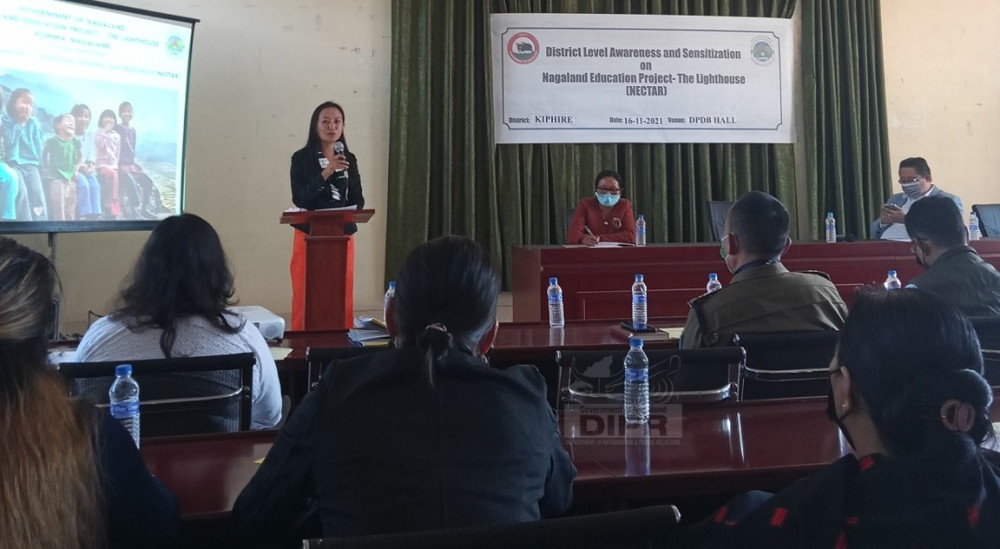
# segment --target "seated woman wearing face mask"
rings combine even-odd
[[[616,171],[606,170],[599,173],[595,180],[595,197],[581,198],[569,226],[566,238],[566,244],[583,244],[592,246],[602,242],[635,243],[636,229],[632,206],[629,200],[620,198],[622,190],[621,176]]]
[[[996,547],[1000,534],[1000,485],[995,452],[982,448],[996,443],[989,415],[993,392],[981,375],[983,364],[977,336],[967,318],[955,308],[917,290],[877,291],[857,297],[841,335],[839,347],[830,367],[831,392],[827,411],[854,449],[854,455],[845,456],[817,474],[773,496],[757,492],[738,497],[710,518],[697,547]]]

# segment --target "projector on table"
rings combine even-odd
[[[246,319],[250,323],[257,327],[265,339],[272,340],[278,340],[282,339],[285,327],[285,323],[283,318],[260,306],[238,306],[236,307],[230,307],[232,311],[242,314]]]

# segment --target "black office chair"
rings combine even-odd
[[[71,396],[88,398],[100,407],[109,407],[108,389],[115,378],[114,372],[117,365],[132,364],[134,378],[140,387],[141,437],[246,431],[251,427],[253,370],[256,360],[253,352],[239,354],[147,360],[125,360],[94,362],[63,362],[58,365],[58,371],[67,382]]]
[[[758,333],[742,333],[733,336],[732,344],[741,346],[746,352],[746,362],[740,366],[738,377],[739,400],[822,396],[827,393],[829,384],[829,364],[834,354],[839,335],[837,331],[799,331],[793,332]]]
[[[710,232],[715,242],[719,242],[724,235],[725,227],[725,220],[729,210],[733,204],[733,201],[708,200],[707,203]]]
[[[573,216],[575,215],[576,207],[565,210],[563,218],[563,231],[562,238],[564,243],[567,243],[566,240]]]
[[[995,238],[1000,237],[1000,204],[976,204],[971,207],[979,220],[979,228],[983,237]]]
[[[650,364],[649,381],[651,402],[672,403],[715,402],[731,398],[733,386],[732,380],[736,370],[744,359],[743,349],[736,347],[684,350],[646,350]],[[561,350],[555,355],[559,367],[559,392],[558,409],[570,404],[622,404],[624,387],[624,357],[628,351],[587,351]]]
[[[1000,386],[1000,317],[969,317],[979,339],[983,358],[983,376],[992,387]]]
[[[630,510],[542,520],[522,523],[355,537],[315,539],[304,540],[303,549],[492,549],[497,548],[542,549],[644,548],[662,546],[674,538],[680,519],[680,512],[673,505],[661,505]]]
[[[380,351],[385,349],[385,347],[362,347],[327,348],[318,348],[308,347],[306,353],[309,385],[308,386],[310,391],[315,390],[324,371],[334,362],[348,359]]]

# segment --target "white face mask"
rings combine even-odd
[[[905,183],[901,184],[904,193],[910,198],[915,200],[919,198],[923,193],[921,190],[919,181],[917,182],[909,183]]]

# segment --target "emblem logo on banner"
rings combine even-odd
[[[538,41],[532,34],[525,32],[519,32],[511,37],[507,44],[507,52],[510,58],[515,62],[521,64],[528,64],[535,60],[538,56],[540,47]]]
[[[773,45],[769,39],[765,37],[758,37],[753,40],[751,52],[752,58],[758,65],[765,66],[769,65],[773,60],[775,51]]]

